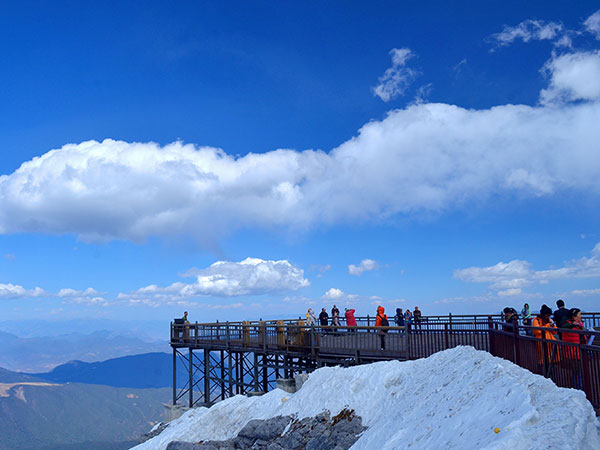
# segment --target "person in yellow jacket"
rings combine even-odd
[[[551,318],[552,310],[545,304],[540,308],[540,313],[534,318],[532,323],[533,331],[533,335],[537,338],[542,338],[551,341],[556,341],[556,337],[554,336],[558,331],[556,326]],[[545,344],[546,349],[547,363],[558,363],[560,360],[559,350],[558,345],[551,342]],[[541,342],[537,342],[537,350],[538,362],[542,365],[544,364],[543,343]],[[549,330],[536,329],[536,327],[541,328],[546,328]]]

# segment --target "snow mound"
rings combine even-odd
[[[474,449],[529,449],[533,448],[576,449],[600,449],[600,424],[591,405],[581,391],[559,388],[550,380],[534,374],[507,361],[469,347],[459,347],[434,354],[428,358],[409,362],[389,361],[347,368],[336,367],[319,369],[312,373],[299,391],[293,395],[278,389],[259,397],[235,396],[209,408],[199,408],[189,411],[173,422],[159,435],[134,448],[140,450],[163,449],[173,440],[196,442],[200,440],[224,440],[234,437],[250,419],[264,419],[281,415],[296,415],[300,418],[313,417],[325,410],[335,414],[345,408],[354,409],[368,428],[352,448],[357,449]]]

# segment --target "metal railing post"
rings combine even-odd
[[[230,345],[230,328],[228,320],[226,323],[226,347],[229,351]]]
[[[190,346],[189,351],[189,393],[188,391],[189,397],[189,407],[192,408],[194,403],[193,400],[193,350]]]
[[[176,405],[177,398],[176,389],[176,370],[177,354],[176,356],[177,351],[176,348],[173,348],[173,392],[172,401],[173,405]]]
[[[209,406],[211,401],[210,396],[210,352],[208,349],[204,349],[204,400],[206,405]]]
[[[445,322],[444,327],[445,345],[445,349],[448,349],[449,347],[449,334],[448,332],[449,324]],[[450,323],[451,325],[451,322]]]
[[[410,360],[410,342],[411,344],[410,338],[410,334],[409,334],[407,329],[405,325],[404,331],[403,329],[406,342],[406,360]]]
[[[357,331],[356,329],[352,331],[352,334],[354,334],[355,354],[355,363],[358,364],[359,364],[360,360],[359,347],[359,342],[358,329]],[[350,330],[346,330],[347,333]]]
[[[520,365],[520,337],[519,332],[518,323],[516,318],[514,318],[512,322],[513,324],[513,348],[514,362],[515,364]]]
[[[492,356],[497,356],[494,344],[494,334],[493,332],[494,328],[492,318],[492,316],[488,316],[488,335],[489,351]]]
[[[582,388],[590,402],[592,402],[592,386],[588,351],[584,347],[586,338],[582,333],[580,336],[579,350],[581,362],[582,378]]]

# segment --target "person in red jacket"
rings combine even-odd
[[[351,327],[355,327],[358,325],[354,316],[355,312],[355,309],[351,309],[345,308],[345,312],[346,326]],[[349,329],[348,331],[350,332],[354,332],[357,330],[353,329]]]
[[[582,380],[580,362],[580,352],[578,347],[572,346],[565,346],[563,353],[565,357],[565,362],[567,367],[572,373],[572,388],[582,388]],[[583,323],[580,309],[576,308],[570,309],[566,319],[563,323],[563,328],[571,330],[583,331],[585,328]],[[580,344],[580,339],[582,339],[582,335],[578,333],[563,331],[562,336],[563,341],[575,344]]]
[[[582,319],[581,310],[577,308],[573,308],[569,310],[567,318],[563,323],[563,328],[573,330],[583,331],[585,328]],[[562,341],[578,344],[580,343],[580,334],[576,333],[562,332]],[[574,359],[580,359],[579,349],[576,347],[567,346],[564,353],[567,358]]]
[[[378,306],[377,311],[376,322],[375,327],[385,327],[389,326],[389,322],[386,315],[385,316],[385,311],[383,306]],[[385,350],[385,336],[388,330],[385,329],[380,330],[381,342],[381,350]]]

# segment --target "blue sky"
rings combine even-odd
[[[598,310],[600,291],[600,183],[600,15],[597,2],[439,2],[180,2],[175,6],[159,2],[121,2],[100,4],[28,2],[4,6],[0,21],[2,67],[0,74],[0,130],[4,146],[0,156],[0,314],[6,320],[60,320],[85,319],[168,320],[188,310],[193,320],[296,316],[310,307],[355,306],[360,314],[372,313],[379,302],[391,310],[419,305],[425,313],[486,313],[528,302],[536,309],[561,297],[585,310]]]

